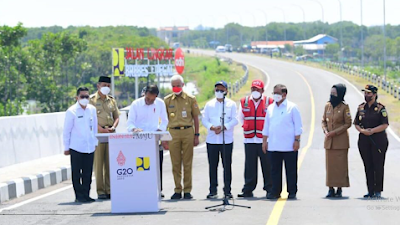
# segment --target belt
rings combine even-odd
[[[192,127],[193,126],[183,126],[181,127],[170,127],[170,129],[182,130],[185,129]]]

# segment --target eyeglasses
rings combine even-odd
[[[79,96],[79,98],[84,99],[89,99],[89,95],[81,95],[83,96]]]
[[[224,90],[216,89],[215,92],[217,92],[224,93],[225,91]]]

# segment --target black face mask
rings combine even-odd
[[[371,101],[372,100],[372,96],[365,96],[365,100],[367,103]]]
[[[330,101],[334,109],[341,101],[342,103],[342,101],[338,96],[330,95],[330,96]]]

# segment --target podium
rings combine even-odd
[[[131,213],[158,212],[160,209],[160,175],[159,140],[171,140],[170,132],[144,132],[134,133],[130,132],[128,133],[100,133],[96,135],[100,143],[109,143],[110,184],[111,188],[111,213]]]

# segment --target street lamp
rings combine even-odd
[[[364,68],[364,45],[363,28],[363,2],[364,1],[360,0],[360,5],[361,13],[360,11],[361,19],[361,68]]]
[[[303,14],[303,40],[306,40],[305,25],[305,13],[304,9],[300,6],[295,4],[292,4],[292,5],[297,7],[300,8]]]
[[[273,7],[276,9],[280,10],[282,12],[284,21],[284,27],[283,25],[284,33],[284,41],[286,41],[286,18],[285,13],[283,9],[278,7]]]
[[[386,77],[387,73],[386,68],[386,41],[385,24],[385,0],[383,0],[383,16],[384,14],[383,23],[384,21],[383,25],[383,29],[384,45],[384,72],[385,86],[386,84]]]
[[[340,49],[339,53],[340,51],[339,59],[341,63],[342,64],[343,64],[342,51],[343,46],[343,42],[341,41],[343,41],[342,28],[342,7],[341,0],[338,0],[340,9]]]
[[[323,6],[320,1],[316,0],[310,0],[317,3],[320,5],[320,6],[322,14],[322,23],[324,23],[324,10]],[[324,33],[324,27],[322,27],[323,31],[322,29],[322,33]]]
[[[266,26],[265,24],[266,29],[265,34],[266,35],[265,38],[266,42],[268,42],[268,30],[267,26],[268,24],[268,20],[266,12],[260,9],[257,9],[257,10],[262,12],[264,14],[265,20]]]

